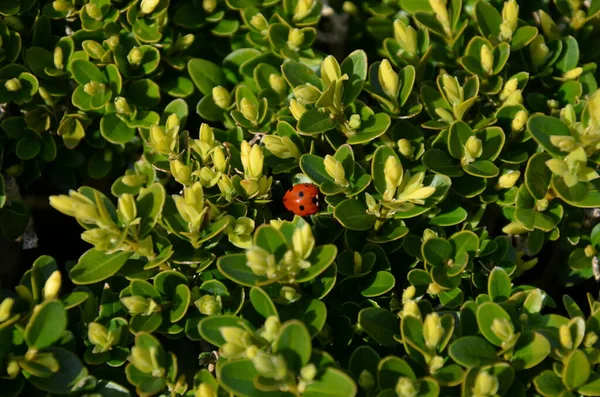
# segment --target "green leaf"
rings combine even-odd
[[[175,289],[174,294],[171,299],[172,306],[169,313],[169,317],[172,323],[174,323],[182,319],[185,315],[187,311],[190,304],[191,297],[191,293],[189,287],[184,284],[179,284]]]
[[[274,353],[281,354],[292,371],[297,372],[309,362],[312,350],[311,337],[305,325],[302,322],[295,320],[284,323],[279,332],[279,336],[275,341],[273,347]]]
[[[356,50],[346,57],[340,66],[342,75],[347,74],[349,78],[348,80],[344,81],[344,93],[342,101],[344,105],[349,105],[356,99],[362,90],[367,76],[368,67],[367,56],[365,52],[361,50]]]
[[[266,284],[270,282],[265,276],[256,276],[247,265],[246,254],[230,254],[219,257],[217,261],[217,266],[219,270],[224,276],[237,283],[244,286],[251,287],[260,284]]]
[[[499,304],[491,302],[485,302],[478,307],[477,314],[477,321],[481,334],[491,343],[497,346],[502,346],[503,340],[492,331],[494,320],[505,321],[512,325],[512,320],[508,314]]]
[[[127,98],[131,100],[132,103],[140,107],[150,109],[156,107],[160,102],[161,98],[159,85],[150,79],[139,79],[130,84],[127,90]]]
[[[302,63],[291,61],[283,64],[282,68],[282,72],[284,77],[292,88],[305,84],[310,84],[314,86],[320,90],[323,88],[321,80],[314,71],[308,66]]]
[[[345,227],[351,230],[355,230],[362,231],[371,229],[375,223],[376,219],[375,216],[371,215],[366,212],[368,209],[365,203],[361,201],[353,199],[347,199],[337,205],[334,210],[334,217]]]
[[[361,310],[358,316],[358,322],[362,328],[375,342],[388,347],[393,347],[398,345],[398,343],[394,337],[400,335],[400,325],[399,318],[395,315],[387,310],[375,307],[372,307]]]
[[[84,85],[89,82],[94,82],[107,84],[108,81],[104,73],[95,65],[91,62],[86,60],[74,60],[71,64],[71,72],[74,79],[79,85]]]
[[[421,250],[426,262],[430,265],[434,267],[445,267],[448,263],[449,259],[451,259],[454,251],[451,243],[446,240],[441,238],[434,237],[425,241],[422,246]]]
[[[254,385],[254,380],[259,374],[256,370],[251,360],[247,359],[240,359],[242,360],[226,361],[220,360],[216,367],[216,372],[219,383],[224,389],[236,396],[245,397],[293,397],[293,394],[287,392],[273,391],[264,391],[256,389]]]
[[[327,172],[325,168],[323,158],[317,156],[312,154],[303,154],[300,160],[300,167],[305,174],[314,182],[318,185],[322,185],[322,184],[327,182],[334,183],[333,179]]]
[[[426,151],[422,159],[423,163],[429,170],[433,172],[451,177],[460,177],[464,175],[463,171],[457,165],[456,161],[454,160],[443,151],[438,149],[431,149]]]
[[[571,136],[568,128],[561,120],[554,117],[538,114],[532,116],[528,119],[527,126],[528,130],[536,141],[540,145],[548,152],[551,154],[562,157],[565,154],[560,149],[552,144],[550,140],[550,136]]]
[[[468,164],[463,167],[463,170],[467,173],[473,176],[484,178],[491,178],[495,177],[499,174],[499,170],[497,166],[493,162],[485,160],[481,160]]]
[[[270,316],[277,316],[278,314],[276,307],[270,297],[262,288],[258,287],[252,287],[249,294],[251,303],[255,310],[265,318],[267,318]]]
[[[481,366],[493,364],[499,360],[496,354],[494,347],[484,340],[476,336],[465,336],[453,342],[449,347],[448,352],[450,356],[454,361],[463,366],[469,368],[481,367]]]
[[[563,375],[563,381],[566,387],[572,390],[584,385],[587,381],[591,372],[591,365],[584,351],[576,349],[571,353],[566,360]],[[549,343],[547,342],[549,347]]]
[[[536,390],[541,394],[545,396],[559,396],[566,389],[563,385],[562,380],[551,370],[545,370],[535,377],[533,381]]]
[[[156,224],[162,211],[166,198],[166,192],[164,186],[157,182],[151,185],[147,188],[142,188],[136,200],[138,215],[141,219],[139,229],[140,236],[143,237],[150,233]]]
[[[29,347],[37,350],[46,348],[51,346],[61,338],[67,327],[67,317],[66,312],[61,302],[57,301],[50,301],[42,304],[32,316],[25,329],[24,337],[26,342]]]
[[[379,362],[377,375],[379,384],[382,389],[395,388],[399,377],[406,377],[412,380],[416,380],[416,376],[413,370],[405,360],[395,356],[387,356]]]
[[[512,285],[510,277],[505,270],[500,267],[496,266],[490,274],[488,281],[488,293],[491,299],[495,302],[501,302],[506,300],[510,297],[512,289]]]
[[[534,198],[538,200],[544,199],[549,188],[552,176],[552,173],[545,163],[548,160],[552,157],[546,153],[541,152],[533,154],[529,159],[525,173],[525,183],[529,191]]]
[[[327,367],[324,372],[314,382],[310,383],[302,394],[305,397],[354,397],[358,391],[355,383],[349,376],[340,370],[331,367]]]
[[[361,295],[368,297],[376,297],[384,294],[390,291],[395,285],[395,280],[394,276],[390,273],[385,271],[378,271],[370,276],[362,285]]]
[[[195,58],[190,60],[187,65],[188,72],[192,80],[201,93],[205,95],[208,95],[212,93],[212,89],[217,86],[227,86],[227,81],[225,75],[221,67],[207,60],[199,59]]]
[[[300,117],[297,128],[299,133],[308,135],[320,133],[328,131],[336,127],[338,123],[336,119],[332,119],[328,114],[317,110],[308,110]]]
[[[77,356],[68,350],[58,347],[49,347],[43,351],[51,355],[58,363],[60,370],[45,378],[36,377],[25,373],[28,381],[35,387],[48,393],[59,395],[68,395],[79,383],[79,382],[88,376],[88,371]]]
[[[475,18],[480,31],[485,37],[496,36],[500,33],[500,26],[503,22],[502,17],[498,11],[491,5],[480,0],[475,6]]]
[[[381,359],[378,353],[370,347],[365,345],[362,345],[355,349],[352,354],[349,361],[348,365],[348,369],[351,374],[358,378],[363,370],[367,370],[373,375],[377,373],[377,368]]]
[[[136,130],[130,127],[114,113],[103,115],[100,121],[100,131],[103,137],[108,141],[115,144],[124,144],[129,142],[136,134]]]
[[[254,244],[264,249],[268,252],[275,255],[277,260],[283,257],[288,248],[287,246],[287,242],[284,236],[279,230],[272,226],[268,225],[261,225],[256,231],[254,235]]]
[[[216,346],[221,347],[226,342],[223,338],[219,330],[222,327],[236,327],[243,330],[252,329],[254,328],[244,319],[231,315],[216,315],[203,318],[198,324],[198,330],[203,339]]]
[[[307,259],[307,261],[311,263],[310,267],[301,271],[296,277],[296,282],[301,283],[308,282],[326,271],[336,258],[337,248],[335,245],[329,244],[326,245],[315,247]]]
[[[90,249],[83,254],[75,266],[70,270],[69,275],[73,283],[80,285],[93,284],[107,279],[119,271],[123,266],[131,255],[131,252],[121,251],[110,254],[94,249]]]
[[[513,357],[511,359],[511,365],[518,371],[533,368],[542,362],[551,353],[551,344],[541,333],[533,332],[527,332],[522,335],[516,343]],[[585,373],[585,367],[578,367],[578,371],[582,370]]]

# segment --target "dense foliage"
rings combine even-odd
[[[0,396],[104,396],[271,397],[600,396],[600,307],[595,290],[572,299],[563,290],[600,278],[600,176],[600,93],[596,79],[600,48],[600,1],[369,0],[352,2],[309,0],[0,0],[0,147],[0,231],[4,240],[21,242],[32,217],[23,197],[35,180],[51,181],[57,193],[49,198],[50,206],[79,222],[90,250],[71,253],[72,262],[58,263],[50,256],[39,257],[14,288],[0,292]],[[294,217],[280,204],[284,193],[295,184],[317,184],[322,200],[320,211],[311,217]]]

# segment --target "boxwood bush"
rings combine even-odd
[[[46,184],[53,193],[41,201],[76,221],[88,251],[78,253],[76,241],[62,241],[62,248],[20,265],[22,276],[16,285],[3,284],[0,299],[0,396],[102,396],[271,397],[600,396],[600,309],[595,282],[600,279],[600,93],[596,77],[600,50],[600,0],[359,0],[355,1],[295,0],[0,0],[0,228],[3,240],[25,249],[30,226],[61,236],[61,225],[36,220],[31,208],[40,202],[28,199],[37,182]],[[282,206],[283,196],[294,184],[318,187],[319,212],[296,217]]]

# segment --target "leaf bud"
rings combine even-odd
[[[300,29],[294,28],[289,29],[287,45],[293,50],[298,50],[302,45],[304,42],[305,37],[304,32]]]
[[[414,152],[414,148],[409,140],[404,138],[402,138],[397,141],[398,149],[401,155],[406,158],[411,158]]]
[[[228,90],[220,86],[215,86],[212,90],[213,99],[216,105],[220,108],[224,110],[228,109],[231,103],[231,95]]]
[[[90,81],[83,86],[83,90],[90,96],[99,95],[105,91],[106,89],[106,85],[102,83],[99,83],[94,81]]]
[[[407,377],[401,376],[398,380],[396,384],[395,391],[398,397],[415,397],[419,394],[419,389],[413,380]]]
[[[117,114],[130,115],[131,113],[131,108],[126,99],[127,98],[121,97],[116,97],[114,101],[115,106]]]
[[[143,52],[138,48],[140,47],[134,46],[130,51],[127,56],[127,59],[130,65],[135,67],[140,65],[142,61],[143,57]]]
[[[258,110],[256,106],[250,100],[246,98],[242,98],[240,102],[240,110],[244,117],[251,122],[255,124],[258,122]]]
[[[330,84],[339,80],[341,76],[341,71],[340,66],[334,56],[328,55],[323,61],[321,65],[321,76],[326,86],[329,86]]]
[[[444,74],[442,77],[442,82],[445,93],[449,101],[452,106],[457,106],[461,104],[463,100],[463,93],[461,88],[456,77],[451,76],[448,74]]]
[[[509,189],[513,187],[519,178],[521,174],[521,172],[517,170],[508,170],[500,177],[496,186],[497,189]]]
[[[413,56],[417,54],[418,43],[417,38],[417,33],[415,29],[411,26],[405,25],[403,21],[399,19],[394,21],[394,35],[396,40],[400,45],[409,55]]]
[[[390,194],[389,197],[385,196],[388,201],[392,199],[396,189],[401,183],[403,178],[404,171],[402,165],[396,156],[391,155],[387,157],[384,167],[384,173],[386,184],[386,194],[389,190]]]
[[[216,391],[212,385],[208,383],[201,383],[197,388],[194,394],[194,397],[216,397],[218,396]]]
[[[250,20],[250,25],[261,32],[267,30],[269,26],[269,24],[267,20],[262,13],[258,12],[260,13],[255,14]]]
[[[141,314],[146,312],[149,308],[149,301],[145,298],[141,296],[128,296],[120,298],[120,300],[123,305],[128,311],[132,315]]]
[[[283,159],[290,158],[294,158],[298,159],[302,154],[292,140],[287,136],[282,137],[275,135],[267,135],[263,137],[262,141],[267,149],[277,157]]]
[[[585,335],[583,343],[586,348],[590,348],[592,347],[597,343],[599,339],[597,334],[593,331],[590,331]]]
[[[299,120],[300,118],[307,110],[301,103],[294,99],[292,99],[291,101],[290,99],[290,104],[289,109],[293,116],[296,120]]]
[[[502,18],[504,22],[506,22],[511,31],[513,32],[517,29],[518,23],[519,12],[519,8],[518,4],[516,0],[509,0],[504,2],[502,13]]]
[[[481,65],[484,72],[489,75],[493,74],[494,58],[493,53],[489,46],[484,43],[481,48],[480,53]]]
[[[310,84],[303,84],[305,85],[300,85],[294,88],[293,91],[294,95],[299,102],[302,103],[310,104],[314,103],[318,100],[321,95],[321,93],[318,88]]]
[[[275,276],[275,256],[262,248],[257,246],[253,246],[253,247],[246,251],[246,255],[247,265],[252,271],[255,275],[259,276],[270,275]]]
[[[195,36],[192,34],[187,34],[182,36],[177,39],[173,48],[174,53],[175,52],[181,52],[186,50],[192,45],[195,40]]]
[[[368,370],[367,369],[363,369],[359,375],[358,384],[366,393],[365,394],[369,395],[369,392],[373,390],[373,389],[376,385],[376,382],[374,378],[372,373]]]
[[[52,300],[56,298],[61,287],[62,281],[62,277],[60,271],[55,270],[46,281],[44,287],[44,300]]]
[[[495,318],[492,323],[491,330],[494,334],[497,337],[504,342],[509,342],[513,338],[514,334],[514,327],[512,323],[508,320],[504,318],[501,319]]]
[[[13,298],[7,297],[0,304],[0,323],[1,323],[9,319],[11,315],[11,312],[15,302]]]
[[[276,73],[273,73],[269,75],[269,84],[272,90],[279,94],[282,94],[286,92],[287,88],[287,84],[284,78]]]
[[[94,3],[90,2],[85,5],[85,10],[90,17],[98,21],[102,19],[103,15],[102,11],[98,5]]]
[[[63,59],[64,56],[62,47],[58,46],[56,46],[54,50],[53,57],[53,62],[56,69],[61,70],[64,68]]]
[[[165,128],[160,126],[154,125],[150,128],[149,137],[149,145],[158,153],[166,155],[171,154],[174,150],[177,142],[176,140],[177,136],[178,128],[174,128],[170,130],[165,131]]]
[[[447,33],[450,28],[450,20],[448,12],[446,6],[446,0],[429,0],[429,3],[435,14],[437,19],[441,22]]]
[[[379,66],[378,75],[379,83],[382,88],[384,92],[389,98],[393,99],[397,98],[400,86],[399,76],[393,69],[391,65],[387,59],[384,59]]]
[[[469,137],[465,145],[465,149],[468,155],[473,158],[479,158],[483,152],[483,145],[481,140],[475,136],[474,135]]]
[[[222,309],[222,305],[221,300],[219,296],[216,297],[211,295],[204,295],[193,303],[198,309],[200,313],[207,316],[211,316],[216,315],[220,313]]]
[[[416,302],[412,300],[408,300],[408,301],[404,303],[401,315],[403,317],[415,317],[413,318],[421,319],[421,313],[417,303]]]
[[[171,173],[177,182],[181,183],[183,185],[187,186],[191,185],[191,178],[192,170],[190,166],[183,164],[178,158],[170,162],[170,169]]]
[[[528,114],[526,110],[521,110],[516,113],[511,123],[511,128],[512,132],[518,132],[522,130],[526,124],[528,120]]]
[[[342,5],[342,10],[346,13],[352,15],[356,15],[359,9],[358,8],[353,2],[349,1],[345,1]]]
[[[535,68],[538,69],[546,62],[551,52],[545,42],[543,35],[538,34],[534,39],[529,45],[529,49],[532,62]]]
[[[136,219],[137,215],[137,207],[136,202],[134,196],[128,193],[124,193],[119,197],[118,202],[118,212],[119,218],[124,224],[128,225]]]
[[[309,257],[315,245],[315,239],[314,239],[310,225],[307,223],[305,223],[301,226],[296,228],[293,233],[292,240],[294,253],[300,258],[305,259]]]
[[[71,4],[70,4],[65,0],[54,0],[52,3],[52,7],[55,11],[59,12],[63,12],[67,11],[71,9]]]
[[[108,347],[109,339],[108,331],[102,324],[94,322],[90,322],[88,325],[88,338],[92,344],[97,345],[101,347]]]
[[[290,303],[295,301],[299,299],[301,296],[295,288],[289,286],[285,286],[281,288],[280,292],[280,296],[285,300]]]
[[[203,0],[202,2],[202,6],[204,10],[205,11],[209,14],[212,14],[213,12],[216,8],[217,4],[217,0]]]
[[[574,347],[574,345],[570,329],[568,324],[564,324],[559,327],[559,341],[560,339],[561,346],[568,350],[572,350]]]
[[[594,246],[593,246],[589,244],[584,248],[584,252],[586,256],[586,257],[590,258],[594,256],[598,253]]]
[[[428,364],[429,370],[431,374],[434,374],[440,369],[444,366],[444,358],[438,355],[435,355],[429,362]]]
[[[497,394],[499,387],[499,382],[497,377],[488,373],[487,371],[483,370],[478,373],[475,379],[475,385],[472,391],[474,396],[479,396],[483,397],[490,396],[494,396]]]
[[[7,91],[12,92],[16,92],[20,90],[22,86],[20,80],[17,78],[13,78],[8,80],[5,82],[5,87]]]
[[[160,2],[160,0],[141,0],[140,10],[142,14],[151,14],[156,8]]]
[[[298,22],[302,20],[308,16],[312,10],[314,5],[315,0],[299,0],[295,8],[293,17],[292,18],[294,22]]]
[[[433,351],[437,348],[442,339],[444,335],[444,329],[441,324],[440,318],[438,314],[434,312],[427,315],[424,322],[423,327],[423,334],[426,346]]]
[[[563,78],[567,80],[572,80],[576,79],[581,76],[581,75],[583,72],[583,68],[581,67],[577,67],[575,68],[574,68],[565,73],[564,72]]]
[[[348,122],[348,127],[353,130],[357,130],[360,129],[362,122],[359,114],[352,114]]]
[[[348,187],[349,183],[346,178],[345,174],[345,170],[340,162],[330,155],[326,155],[324,160],[324,164],[326,171],[330,177],[334,179],[335,183],[336,184],[342,187]]]

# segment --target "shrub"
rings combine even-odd
[[[600,305],[586,289],[599,278],[600,222],[600,93],[595,79],[600,8],[599,1],[419,0],[341,2],[313,0],[54,0],[0,1],[0,101],[4,104],[0,135],[0,229],[7,240],[19,239],[31,218],[23,197],[36,179],[54,182],[57,194],[48,197],[51,207],[78,221],[90,250],[68,253],[76,261],[57,263],[50,255],[38,258],[13,289],[3,291],[0,303],[0,374],[2,395],[143,396],[377,396],[600,396]],[[289,214],[281,201],[292,185],[317,185],[321,210],[306,218]],[[565,293],[578,285],[576,299]]]

